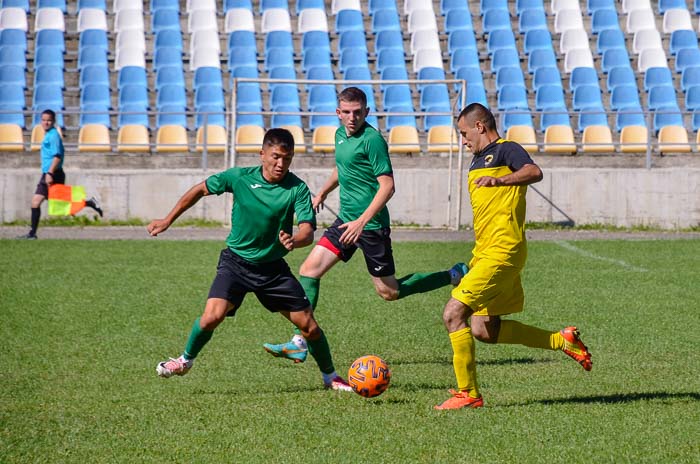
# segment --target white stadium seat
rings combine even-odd
[[[660,49],[662,48],[662,42],[660,33],[655,29],[643,29],[634,33],[632,50],[635,54],[639,54],[642,50],[655,48]]]
[[[664,13],[663,22],[663,30],[664,34],[669,34],[677,30],[693,30],[690,13],[687,9],[669,9]]]
[[[622,0],[622,13],[629,14],[632,10],[647,9],[651,9],[651,5],[650,0]]]
[[[627,33],[632,34],[640,30],[647,29],[655,29],[656,27],[655,15],[651,9],[637,9],[631,11],[628,15],[626,25]]]
[[[107,31],[107,25],[106,14],[104,10],[93,8],[84,8],[79,10],[78,17],[77,32],[79,33],[91,29],[95,29]]]
[[[593,68],[594,64],[593,57],[590,48],[585,49],[576,49],[568,51],[565,55],[564,64],[564,69],[566,73],[571,73],[573,69],[580,67],[588,67]]]
[[[216,1],[214,0],[187,0],[186,5],[186,11],[189,12],[196,10],[210,10],[216,12],[217,8]]]
[[[554,22],[555,32],[558,33],[562,33],[566,30],[575,29],[584,29],[581,10],[580,9],[571,9],[561,10],[556,13]]]
[[[122,10],[131,10],[129,9],[143,10],[143,1],[139,0],[114,0],[112,12],[115,13]]]
[[[298,18],[298,32],[301,34],[311,31],[317,31],[328,32],[328,23],[326,14],[324,10],[315,8],[308,8],[301,11]]]
[[[362,11],[361,7],[360,0],[332,0],[331,5],[331,14],[336,15],[339,11],[348,9]]]
[[[0,30],[7,29],[19,29],[26,32],[28,29],[27,15],[24,10],[25,9],[14,7],[0,8]]]
[[[59,8],[41,8],[36,11],[35,24],[35,31],[43,30],[47,29],[65,31],[65,27],[64,16],[62,12]]]
[[[209,10],[194,10],[189,13],[188,20],[188,32],[191,33],[202,30],[218,30],[216,12]]]
[[[638,58],[638,63],[637,70],[640,72],[646,72],[647,69],[654,67],[668,67],[666,55],[664,49],[646,49],[641,52]]]
[[[220,52],[220,41],[218,32],[214,30],[200,30],[191,34],[190,39],[190,50],[193,54],[195,50],[199,50],[204,48],[208,48],[214,50],[218,53]]]
[[[418,72],[422,68],[429,67],[443,68],[442,55],[439,50],[428,49],[423,50],[418,50],[414,57],[413,64],[413,68],[414,72]]]
[[[277,8],[272,8],[264,11],[262,16],[261,25],[261,33],[267,33],[273,31],[284,31],[291,32],[291,23],[289,13],[287,9]]]
[[[590,49],[588,34],[584,29],[570,29],[562,32],[560,39],[560,52],[565,54],[568,51],[576,49]]]
[[[434,11],[431,9],[429,10],[414,10],[408,17],[408,32],[412,34],[413,33],[420,30],[433,30],[437,31],[437,23]]]
[[[432,0],[404,0],[404,15],[409,16],[413,11],[418,10],[432,10],[434,9]]]
[[[413,55],[419,50],[424,49],[433,49],[441,51],[439,37],[436,30],[420,30],[411,35],[410,48]]]
[[[127,30],[144,30],[144,24],[143,9],[130,9],[128,10],[120,10],[115,14],[114,25],[114,32],[118,33]]]
[[[146,67],[145,58],[145,51],[137,47],[131,48],[127,47],[125,48],[117,49],[115,54],[114,67],[116,71],[128,66]]]
[[[556,15],[559,11],[572,9],[576,9],[580,11],[580,7],[579,0],[551,0],[551,8],[550,10],[552,15]]]
[[[253,14],[248,8],[234,8],[227,11],[225,18],[225,31],[227,34],[235,31],[246,31],[255,32],[255,26]]]
[[[135,29],[133,30],[128,30],[120,32],[117,35],[115,43],[116,43],[116,50],[124,49],[129,48],[142,50],[144,53],[146,50],[146,45],[144,31]]]
[[[205,49],[197,49],[195,53],[192,54],[190,62],[190,69],[193,71],[201,67],[211,67],[220,68],[221,66],[220,58],[219,53],[215,50],[207,48]]]

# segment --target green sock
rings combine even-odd
[[[325,333],[321,330],[321,336],[315,340],[307,340],[309,353],[313,356],[321,372],[327,374],[334,372],[334,368],[329,345]]]
[[[191,360],[195,359],[201,350],[212,337],[214,332],[212,331],[203,330],[200,326],[200,318],[197,318],[194,323],[185,348],[183,355],[186,359]]]
[[[315,310],[318,301],[320,288],[320,279],[316,278],[308,277],[304,276],[300,276],[299,280],[309,300],[311,308]],[[295,326],[294,329],[294,333],[301,336],[301,331]]]
[[[410,274],[399,279],[398,299],[400,299],[416,293],[422,293],[434,290],[450,284],[451,281],[449,271],[437,271],[439,272],[427,273],[416,273]]]

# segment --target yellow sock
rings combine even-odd
[[[475,349],[474,339],[471,333],[471,329],[468,327],[449,334],[450,339],[453,350],[453,366],[457,381],[458,386],[458,390],[468,393],[471,398],[480,398],[476,376]]]
[[[498,337],[497,343],[504,344],[519,344],[530,347],[554,350],[561,350],[564,344],[564,339],[559,332],[551,332],[510,320],[502,320]]]

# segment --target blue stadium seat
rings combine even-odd
[[[226,12],[231,9],[236,8],[242,8],[247,9],[252,11],[253,7],[252,0],[224,0],[224,11]]]
[[[109,51],[109,47],[107,33],[105,30],[90,29],[84,31],[80,33],[79,38],[79,48],[90,47],[96,47],[104,49],[105,51]]]
[[[530,74],[534,74],[535,70],[540,67],[557,67],[557,62],[553,50],[549,49],[538,49],[533,51],[529,56],[528,63],[528,71]]]
[[[694,0],[693,3],[693,10],[696,14],[700,14],[700,0]]]
[[[615,8],[610,9],[598,9],[592,14],[591,25],[591,31],[593,34],[597,34],[606,29],[619,29],[619,21],[617,12]]]
[[[693,111],[700,110],[700,85],[694,85],[689,88],[685,96],[685,106],[687,111]]]
[[[535,104],[536,110],[541,111],[547,110],[551,108],[556,108],[565,107],[565,102],[563,92],[561,85],[546,85],[537,89],[535,96]]]
[[[541,67],[535,70],[533,77],[533,88],[536,92],[540,87],[547,85],[557,85],[562,86],[562,79],[558,68],[551,66],[544,66],[546,67]]]
[[[525,10],[530,9],[535,9],[544,10],[543,0],[516,0],[515,2],[516,14],[519,15]]]
[[[653,113],[653,127],[655,134],[663,127],[670,126],[684,126],[683,118],[678,107],[676,106],[669,106],[665,107],[659,108]]]
[[[336,105],[336,93],[335,86],[331,85],[315,85],[310,88],[308,95],[308,108],[312,111],[319,107],[326,107]]]
[[[200,85],[195,91],[194,103],[196,108],[199,108],[203,106],[217,106],[224,107],[224,99],[223,90],[220,85]]]
[[[624,34],[619,28],[617,29],[607,29],[600,32],[597,39],[597,54],[602,55],[606,50],[613,49],[626,49]]]
[[[685,92],[691,87],[696,85],[700,85],[700,67],[687,67],[683,72],[681,78],[681,89]]]
[[[0,31],[0,47],[13,47],[19,49],[21,49],[24,54],[27,50],[27,35],[25,31],[18,29],[4,29]]]
[[[25,120],[24,116],[22,112],[23,108],[17,108],[6,105],[0,104],[0,124],[14,124],[24,129],[25,127]]]
[[[460,67],[469,67],[480,66],[478,52],[473,49],[456,49],[452,55],[450,62],[450,71],[455,74]],[[516,62],[518,62],[517,57],[517,52],[511,49],[500,49],[495,51],[492,60],[492,66],[496,64],[500,65],[503,60],[512,55],[506,53],[504,58],[504,52],[515,52]],[[504,65],[510,65],[513,63],[507,63]],[[498,57],[502,59],[499,61]]]
[[[679,50],[689,48],[698,48],[698,38],[695,31],[689,30],[674,30],[671,34],[669,45],[669,50],[671,54],[675,56]]]
[[[26,76],[24,68],[20,66],[12,65],[6,66],[0,66],[0,84],[6,84],[21,85],[22,89],[26,88]],[[61,78],[62,76],[62,70],[61,72]]]
[[[276,112],[272,115],[271,122],[271,127],[293,126],[302,127],[302,123],[301,116],[297,114],[278,114],[281,112],[290,112],[299,111],[299,108],[290,105],[288,106],[283,105],[277,108]]]
[[[80,90],[80,104],[81,108],[90,105],[103,107],[108,109],[111,108],[111,101],[110,86],[103,84],[88,84]]]
[[[512,32],[510,17],[510,15],[507,9],[496,9],[488,10],[483,16],[483,25],[484,33],[488,34],[496,30],[502,29],[511,30]]]
[[[178,85],[170,84],[168,85],[163,85],[157,93],[156,104],[158,109],[168,105],[173,105],[186,107],[186,100],[185,87]]]
[[[425,112],[429,108],[441,108],[446,111],[450,111],[450,106],[449,93],[446,84],[430,84],[423,86],[420,92],[420,109]]]
[[[407,84],[398,84],[396,85],[391,85],[384,91],[382,104],[385,110],[390,110],[398,106],[412,106],[412,100],[410,88]]]
[[[615,9],[615,0],[587,0],[586,4],[586,10],[590,16],[596,11],[602,9]]]
[[[64,68],[64,58],[63,53],[58,47],[42,46],[35,49],[35,60],[34,62],[35,68],[46,65],[57,66]],[[79,70],[87,64],[99,64],[107,67],[107,57],[105,51],[101,49],[83,49],[79,52],[78,61]]]
[[[488,103],[485,89],[483,85],[472,85],[467,87],[466,104],[475,103],[479,103],[488,108],[489,107]],[[458,101],[461,102],[461,90],[458,96]]]
[[[35,88],[43,84],[49,84],[58,86],[62,89],[65,89],[64,73],[62,68],[58,66],[43,66],[38,68],[37,68],[34,74],[34,88]],[[108,77],[108,70],[99,66],[103,73],[106,72]],[[84,82],[80,82],[81,87],[83,86]]]
[[[655,67],[647,69],[644,75],[644,87],[645,91],[649,92],[653,87],[658,86],[668,86],[673,87],[673,78],[670,69],[666,67]]]
[[[258,78],[258,72],[257,67],[247,66],[238,66],[230,69],[230,77],[232,81],[235,78]]]
[[[572,70],[570,77],[570,90],[573,91],[580,86],[589,85],[594,85],[599,88],[598,74],[594,68],[584,67],[577,67]]]
[[[84,67],[94,65],[108,67],[108,60],[106,51],[100,47],[94,47],[84,47],[79,50],[78,61],[78,69],[82,70]],[[52,58],[54,64],[59,63],[59,56]],[[63,64],[63,57],[61,53],[60,58],[60,63]]]
[[[377,54],[380,50],[393,48],[403,50],[403,40],[401,32],[397,30],[385,30],[380,32],[376,35],[375,42],[375,48]]]
[[[368,68],[364,66],[359,67],[350,67],[345,71],[344,75],[344,79],[349,80],[372,80],[371,74]],[[330,74],[319,76],[318,79],[331,80],[333,79],[332,72]]]
[[[617,132],[620,132],[624,127],[631,126],[646,126],[647,124],[640,105],[636,107],[631,107],[624,110],[620,111],[615,114],[615,127]]]
[[[120,128],[127,125],[140,125],[149,127],[148,115],[145,109],[140,105],[121,105],[119,108],[119,112],[117,122],[118,127]]]
[[[125,66],[119,70],[117,82],[119,90],[126,85],[138,85],[147,88],[148,84],[146,70],[145,68],[138,66]]]
[[[64,100],[62,88],[60,86],[52,84],[45,84],[37,86],[34,90],[33,99],[33,106],[42,106],[53,109],[63,109]]]
[[[134,108],[138,107],[144,110],[148,109],[149,104],[147,87],[135,84],[126,84],[119,90],[118,104],[120,108],[126,105],[130,105],[130,107]]]
[[[170,9],[161,9],[154,11],[151,17],[151,29],[153,34],[157,34],[161,31],[168,30],[181,31],[180,22],[179,11]]]
[[[523,74],[520,67],[505,67],[498,70],[496,74],[496,87],[497,91],[501,90],[503,86],[508,85],[517,85],[525,87],[525,83],[524,79]]]
[[[543,133],[549,126],[559,125],[570,126],[569,116],[565,107],[562,107],[555,108],[550,108],[545,112],[541,113],[540,124],[540,129]]]
[[[298,108],[300,107],[299,92],[297,86],[293,84],[281,84],[276,86],[271,93],[270,102],[271,108],[274,110],[281,106],[294,106]]]
[[[457,9],[467,9],[467,4],[465,0],[440,0],[440,15],[445,16],[450,10]]]
[[[159,112],[156,118],[156,129],[166,125],[175,125],[185,127],[187,127],[187,122],[185,113],[186,109],[184,105],[165,104],[159,108]]]
[[[689,67],[700,66],[700,49],[696,48],[680,49],[676,54],[675,69],[676,73],[682,73],[684,69]]]
[[[264,67],[265,71],[269,72],[272,68],[280,66],[285,66],[294,67],[294,59],[292,54],[289,49],[279,48],[273,48],[266,50],[264,58]]]
[[[367,53],[367,41],[365,37],[364,31],[352,30],[354,31],[347,31],[339,35],[339,39],[338,46],[340,52],[348,48],[355,48],[362,49]]]
[[[547,21],[544,10],[536,9],[527,9],[520,14],[519,21],[519,29],[521,34],[523,34],[533,30],[547,30]]]
[[[257,54],[255,48],[249,48],[235,47],[231,49],[230,48],[228,57],[229,67],[237,67],[242,66],[257,67]],[[156,50],[156,58],[158,52]]]
[[[386,130],[389,131],[393,128],[399,126],[405,126],[416,127],[415,115],[391,115],[386,117]],[[390,111],[397,112],[413,112],[413,108],[410,106],[398,106]]]
[[[0,0],[0,8],[22,8],[27,14],[30,11],[29,0]]]
[[[292,36],[291,32],[278,30],[268,32],[265,36],[265,49],[268,50],[275,48],[279,48],[288,50],[288,53],[293,54],[294,50]],[[239,42],[235,42],[236,46],[240,46]]]
[[[534,127],[533,124],[531,114],[527,111],[522,110],[522,112],[505,112],[503,115],[503,130],[505,134],[511,126],[525,126]],[[518,111],[516,110],[510,110],[513,111]]]
[[[500,10],[500,11],[508,9],[508,4],[507,0],[480,0],[479,5],[480,3],[480,13],[483,17],[488,12],[492,10]]]
[[[371,28],[373,33],[376,34],[385,30],[392,30],[401,31],[401,25],[400,27],[398,12],[394,9],[382,9],[376,10],[372,18],[372,23]]]
[[[606,74],[613,68],[621,66],[630,66],[630,59],[626,49],[609,49],[604,52],[601,63],[601,67],[602,71]]]
[[[597,81],[596,81],[594,85],[580,85],[573,91],[572,108],[576,111],[581,111],[585,109],[598,109],[603,110],[603,105],[601,95],[601,91]]]
[[[350,48],[340,51],[340,58],[338,63],[338,67],[343,74],[347,68],[351,67],[362,66],[369,66],[367,56],[367,50],[359,48]]]
[[[226,127],[226,122],[225,109],[223,106],[215,105],[202,105],[196,109],[197,113],[195,119],[195,128],[198,129],[206,124],[209,125],[215,125],[223,127]]]
[[[338,12],[335,19],[335,29],[336,33],[340,34],[347,31],[364,31],[363,19],[361,11],[345,9]]]
[[[672,9],[682,8],[683,9],[687,9],[686,0],[659,0],[658,5],[658,11],[660,15],[663,15],[667,10]]]
[[[242,82],[238,84],[237,102],[237,106],[241,105],[246,106],[255,106],[262,107],[262,97],[260,84],[256,82]],[[277,87],[280,85],[290,85],[288,84],[276,84],[273,88]]]
[[[473,50],[477,50],[477,45],[475,35],[473,30],[465,29],[453,30],[448,36],[448,51],[451,56],[457,49],[464,48],[468,48]],[[402,44],[400,48],[403,48]]]
[[[302,50],[304,53],[308,50],[320,48],[326,49],[330,54],[330,41],[328,33],[323,31],[308,31],[302,35]]]
[[[638,92],[636,85],[621,85],[614,88],[611,93],[610,102],[610,107],[613,111],[617,111],[627,109],[634,109],[641,107]]]
[[[25,104],[25,98],[23,85],[18,84],[0,83],[0,104],[18,108],[24,108]]]
[[[648,108],[653,111],[665,107],[667,107],[671,104],[677,106],[676,99],[676,94],[672,85],[662,85],[653,87],[649,90],[648,101]]]
[[[90,65],[92,66],[87,66],[80,71],[79,84],[82,89],[89,84],[98,84],[110,86],[110,77],[108,68],[100,65]],[[43,67],[39,69],[42,71],[46,68],[53,70],[59,69],[62,77],[64,72],[57,67]],[[144,71],[144,78],[145,76],[145,69]]]
[[[182,51],[183,49],[182,35],[180,31],[176,30],[163,30],[155,34],[155,49],[166,47],[176,48]],[[243,46],[250,45],[255,46],[255,42],[254,33],[247,31],[237,31],[238,32],[245,33],[240,35],[250,34],[252,42],[246,42],[246,40],[241,37],[236,37],[239,39],[238,46]],[[233,36],[234,33],[230,34]]]
[[[442,68],[432,67],[426,67],[419,70],[417,76],[417,80],[446,80],[445,72]],[[426,85],[434,85],[432,84],[424,84],[419,82],[417,84],[417,88],[420,92]]]
[[[288,2],[285,0],[261,0],[260,3],[260,11],[261,15],[265,10],[274,8],[277,9],[279,8],[284,9],[288,9]]]
[[[50,29],[38,30],[35,37],[35,47],[40,47],[49,46],[59,48],[63,54],[65,50],[64,32],[59,30]]]
[[[404,80],[408,79],[407,71],[404,65],[399,66],[389,66],[383,69],[380,73],[380,80]],[[394,86],[393,84],[380,84],[380,91],[385,92],[387,88]]]
[[[524,87],[519,85],[504,85],[498,93],[498,109],[501,110],[524,109],[528,109],[527,93]]]
[[[200,67],[195,70],[193,82],[193,86],[196,91],[200,86],[207,85],[212,85],[220,87],[218,88],[223,88],[223,84],[221,72],[221,68],[209,67]]]
[[[375,63],[377,70],[381,73],[382,70],[388,67],[399,66],[405,66],[405,59],[403,50],[391,49],[385,49],[380,51],[377,57],[376,63]]]
[[[296,6],[295,10],[297,15],[298,16],[301,11],[305,9],[313,8],[320,9],[325,9],[324,0],[296,0]]]
[[[578,116],[578,131],[583,132],[587,126],[608,126],[607,115],[602,110],[602,108],[596,108],[583,108]]]
[[[429,131],[432,127],[439,126],[452,126],[454,122],[452,115],[426,115],[424,118],[424,131]],[[428,112],[441,112],[445,111],[450,112],[450,108],[438,107],[428,107],[423,111]]]
[[[182,66],[162,66],[156,70],[156,81],[155,79],[156,90],[158,90],[164,85],[176,85],[185,86],[185,82]],[[255,77],[257,77],[257,70],[255,70]]]
[[[315,110],[317,112],[334,113],[331,115],[320,115],[316,114],[311,116],[309,122],[309,129],[313,131],[318,127],[323,126],[337,126],[339,123],[338,117],[335,113],[336,109],[336,105],[334,103],[332,106],[324,107],[320,107]]]
[[[519,56],[517,50],[507,49],[503,49],[495,52],[492,57],[491,62],[491,71],[495,74],[501,67],[514,66],[520,66]],[[473,64],[466,63],[463,65],[469,65],[473,66],[474,58],[472,54],[472,60],[469,62]],[[476,57],[476,66],[480,66],[478,62],[478,56]],[[454,73],[454,67],[452,69]]]
[[[473,30],[473,26],[471,14],[468,9],[455,9],[450,11],[446,14],[444,23],[445,33],[449,34],[452,31],[465,29],[469,30]]]
[[[37,4],[37,8],[58,8],[61,12],[65,14],[67,10],[66,7],[66,0],[38,0]]]
[[[236,127],[247,125],[253,125],[261,127],[264,127],[264,123],[262,115],[258,114],[240,114],[240,112],[258,112],[262,110],[261,106],[249,105],[239,105],[236,109],[237,112],[236,117]]]
[[[325,49],[321,48],[314,48],[307,50],[302,59],[302,70],[305,72],[314,67],[326,67],[331,68],[331,64],[329,51]]]
[[[272,69],[268,75],[269,79],[296,79],[296,72],[293,67],[285,66],[281,66]],[[268,84],[270,92],[275,88],[274,87],[281,84],[275,83]],[[322,69],[320,68],[311,68],[314,69]],[[251,77],[257,77],[257,73],[256,75]]]
[[[474,85],[479,85],[483,86],[483,78],[481,68],[477,67],[470,66],[466,66],[458,69],[455,75],[455,79],[461,79],[465,80],[467,86]],[[455,83],[455,90],[458,91],[461,89],[461,83]]]
[[[636,79],[635,74],[632,68],[628,65],[626,66],[621,66],[613,68],[609,71],[607,79],[607,83],[608,91],[611,92],[615,88],[622,85],[631,85],[636,86]]]
[[[508,29],[509,30],[496,30],[492,32],[488,35],[487,44],[487,50],[490,56],[498,49],[511,48],[516,48],[516,44],[514,36],[512,31]]]
[[[179,10],[179,0],[150,0],[150,9],[152,12],[156,10],[163,9],[170,9]],[[247,1],[250,2],[250,0]]]
[[[387,9],[397,11],[396,0],[369,0],[368,10],[371,17],[378,10]]]
[[[77,9],[78,11],[84,8],[92,8],[101,10],[106,11],[106,4],[105,0],[78,0]]]
[[[552,37],[548,30],[544,29],[540,30],[531,30],[526,33],[524,39],[524,52],[529,55],[533,51],[539,49],[545,49],[552,50]]]
[[[26,67],[26,62],[25,51],[20,48],[11,46],[4,46],[0,48],[0,66],[19,66],[25,69]],[[61,59],[61,67],[63,63]]]

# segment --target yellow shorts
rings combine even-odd
[[[452,290],[451,296],[471,308],[476,316],[493,316],[510,314],[523,311],[524,302],[524,293],[522,287],[520,275],[520,268],[504,265],[500,263],[486,259],[472,260],[473,266],[457,287]]]

